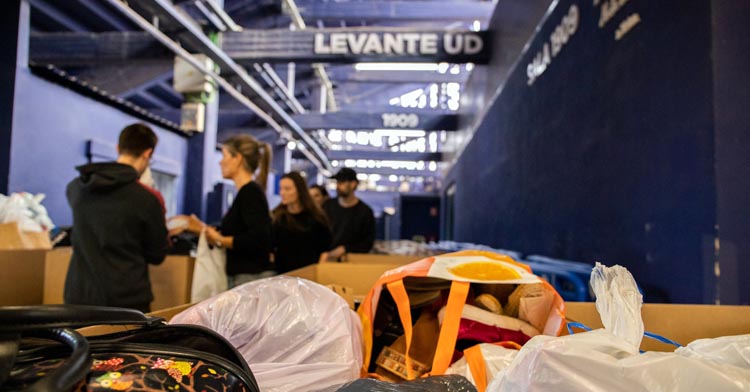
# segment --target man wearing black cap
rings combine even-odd
[[[324,210],[331,223],[333,234],[332,248],[329,252],[329,259],[338,260],[344,253],[368,253],[372,248],[375,237],[375,224],[373,212],[370,207],[355,196],[355,192],[359,183],[356,172],[350,168],[343,168],[333,177],[337,182],[337,198],[328,200],[323,205]]]

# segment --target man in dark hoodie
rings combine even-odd
[[[76,167],[81,175],[67,185],[67,199],[73,211],[73,232],[72,236],[73,254],[67,275],[64,295],[65,303],[125,307],[148,312],[153,298],[148,271],[148,264],[160,264],[166,256],[168,240],[164,214],[159,201],[138,179],[148,166],[158,140],[156,134],[145,124],[131,124],[121,131],[118,144],[118,157],[116,162],[95,163]]]

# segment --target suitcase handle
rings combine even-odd
[[[75,328],[93,325],[138,325],[153,326],[163,323],[163,318],[149,317],[139,311],[131,309],[83,305],[45,305],[41,306],[20,306],[0,307],[0,333],[15,333],[54,328]]]
[[[29,392],[60,391],[70,390],[76,383],[85,378],[91,364],[91,360],[88,341],[79,333],[72,329],[60,328],[54,328],[30,332],[27,336],[30,336],[54,340],[62,343],[71,348],[71,354],[62,364],[24,390]]]

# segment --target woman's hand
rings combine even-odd
[[[221,247],[225,246],[224,242],[224,238],[218,230],[208,225],[205,229],[205,233],[207,241],[212,245]]]

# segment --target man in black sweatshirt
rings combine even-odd
[[[67,185],[67,199],[73,211],[73,231],[72,237],[73,253],[65,284],[64,299],[66,304],[80,304],[125,307],[148,312],[153,298],[148,271],[148,264],[160,264],[166,256],[168,241],[165,219],[161,204],[155,195],[139,182],[139,178],[148,165],[158,140],[153,130],[143,124],[133,124],[123,129],[119,136],[117,161],[84,165],[77,168],[81,175]]]
[[[375,237],[375,223],[373,211],[369,206],[355,196],[355,192],[359,182],[355,171],[350,168],[343,168],[333,177],[337,182],[337,198],[327,200],[323,206],[325,212],[332,226],[333,238],[331,249],[329,253],[329,259],[339,260],[346,253],[367,253],[372,249]]]

